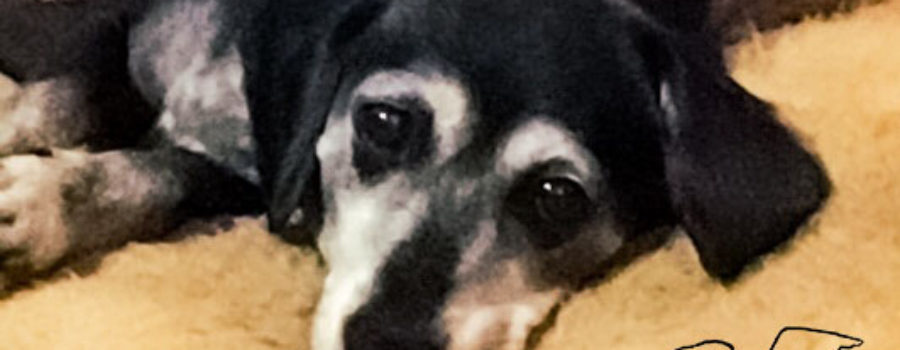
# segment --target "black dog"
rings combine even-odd
[[[315,324],[314,349],[521,349],[530,331],[560,299],[647,248],[645,243],[680,224],[693,240],[706,270],[718,278],[734,278],[748,262],[788,239],[827,196],[828,181],[817,162],[773,116],[772,109],[728,78],[713,36],[704,33],[702,5],[648,0],[641,6],[621,0],[520,1],[498,0],[74,0],[49,3],[9,0],[0,5],[0,69],[20,83],[19,104],[0,118],[0,154],[17,154],[0,159],[0,272],[10,280],[52,267],[66,257],[136,239],[153,238],[187,218],[226,213],[244,214],[268,211],[269,225],[277,232],[310,232],[330,269]],[[57,150],[84,145],[88,151]]]

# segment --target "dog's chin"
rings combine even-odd
[[[514,350],[526,349],[532,331],[544,321],[558,302],[560,293],[556,292],[536,293],[526,300],[521,300],[493,305],[482,305],[470,308],[458,307],[447,311],[444,315],[445,324],[449,332],[449,350],[472,350],[491,349]]]
[[[532,329],[541,323],[561,299],[564,293],[558,288],[536,290],[526,282],[526,272],[520,263],[510,262],[500,264],[489,279],[476,278],[463,281],[452,294],[445,305],[442,317],[444,333],[448,335],[448,349],[453,350],[501,349],[524,349]]]

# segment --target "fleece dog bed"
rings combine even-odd
[[[782,327],[801,326],[844,333],[864,341],[860,349],[900,349],[900,184],[900,64],[900,0],[894,0],[828,19],[812,19],[789,28],[753,37],[730,50],[733,75],[751,91],[776,105],[784,121],[795,128],[823,161],[834,184],[833,195],[822,212],[792,242],[731,285],[725,286],[712,282],[702,270],[687,238],[678,236],[668,246],[633,263],[615,277],[577,295],[561,307],[555,322],[545,333],[537,349],[673,349],[715,339],[726,341],[738,349],[768,349]],[[69,270],[0,301],[0,349],[308,349],[309,327],[324,272],[313,252],[288,245],[267,234],[255,219],[242,219],[232,228],[213,235],[199,233],[177,241],[132,244],[98,260],[89,272],[79,274]],[[788,332],[779,343],[778,349],[835,349],[851,340],[810,332]],[[0,81],[0,101],[15,94],[13,84]],[[728,348],[723,342],[709,342],[710,349]],[[185,231],[208,231],[207,227],[187,227]]]

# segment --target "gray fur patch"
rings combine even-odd
[[[234,46],[229,47],[223,55],[215,55],[211,44],[219,34],[222,19],[217,3],[210,0],[200,1],[175,1],[152,12],[147,21],[137,27],[132,36],[132,74],[145,95],[152,100],[161,101],[164,105],[164,111],[157,125],[171,141],[181,147],[205,155],[254,182],[258,182],[259,178],[255,165],[255,153],[246,101],[242,90],[243,72],[240,55]]]

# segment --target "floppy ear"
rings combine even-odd
[[[830,188],[828,180],[816,158],[803,148],[791,131],[777,120],[772,107],[749,93],[729,78],[720,60],[708,45],[679,42],[677,37],[669,36],[653,52],[655,63],[661,73],[656,80],[661,114],[665,128],[664,145],[666,176],[675,211],[698,251],[703,266],[711,275],[724,279],[734,278],[754,258],[771,250],[791,237],[802,223],[820,207]]]
[[[304,196],[303,226],[316,225],[321,218],[314,217],[322,203],[318,193],[319,171],[315,150],[316,142],[323,129],[341,78],[340,49],[363,31],[386,9],[387,1],[334,1],[322,2],[323,9],[312,9],[304,2],[281,2],[256,20],[259,29],[252,35],[247,35],[244,46],[249,54],[245,54],[246,88],[258,149],[261,179],[269,204],[269,228],[274,232],[282,231]]]

